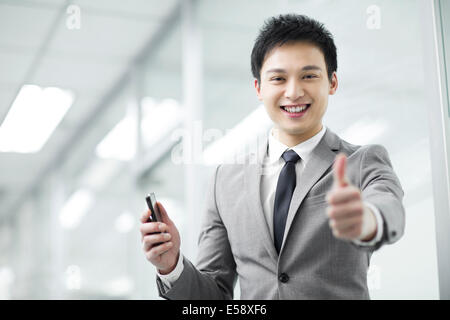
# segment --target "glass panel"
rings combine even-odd
[[[447,1],[438,1],[441,24],[442,42],[443,51],[444,57],[443,56],[444,74],[443,79],[445,79],[445,89],[446,87],[445,93],[447,97],[448,109],[448,113],[450,117],[450,100],[449,89],[450,67],[450,3]]]
[[[406,211],[406,228],[404,236],[395,244],[385,246],[373,254],[368,281],[371,299],[435,299],[439,297],[438,287],[433,200],[429,154],[429,137],[428,122],[423,120],[426,102],[423,89],[425,74],[422,68],[422,46],[416,35],[421,33],[421,21],[418,1],[354,1],[347,1],[345,5],[335,1],[322,1],[319,6],[316,1],[223,1],[200,1],[201,22],[203,38],[204,74],[205,128],[219,129],[224,133],[235,126],[260,105],[256,97],[253,80],[250,69],[250,53],[259,28],[266,18],[284,12],[290,12],[306,14],[324,23],[334,36],[338,51],[338,71],[339,87],[337,93],[329,98],[328,109],[323,123],[345,140],[354,144],[381,144],[388,150],[392,163],[405,191],[404,204]]]

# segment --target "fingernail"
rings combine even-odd
[[[169,238],[170,240],[171,236],[169,233],[165,233],[167,234],[164,234],[164,239],[168,240]]]
[[[164,229],[164,225],[163,224],[159,224],[158,226],[159,230],[163,231],[162,230]]]

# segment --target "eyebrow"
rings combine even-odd
[[[307,65],[302,68],[301,71],[319,70],[321,71],[322,70],[319,66],[313,65]],[[287,73],[285,69],[279,68],[274,68],[266,71],[266,75],[268,73]]]

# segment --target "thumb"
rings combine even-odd
[[[168,225],[172,224],[172,222],[167,213],[167,212],[163,206],[158,200],[156,203],[157,205],[161,216],[162,222],[167,224]]]
[[[344,187],[348,185],[348,180],[346,176],[346,165],[347,159],[345,154],[341,153],[340,153],[336,156],[333,168],[334,183],[335,187]]]

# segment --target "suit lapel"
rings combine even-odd
[[[248,196],[246,203],[251,217],[257,226],[257,230],[262,230],[254,237],[259,237],[266,248],[271,258],[276,261],[278,259],[278,255],[276,251],[270,235],[270,231],[264,214],[261,199],[260,189],[261,183],[261,177],[264,167],[263,168],[268,144],[266,139],[261,145],[258,151],[257,158],[257,163],[245,165],[244,190],[247,190]]]
[[[293,220],[302,202],[309,191],[325,172],[333,163],[336,155],[335,151],[339,150],[340,141],[339,137],[332,132],[327,127],[325,135],[311,153],[311,156],[306,165],[301,176],[301,178],[298,171],[297,173],[297,183],[291,201],[287,219],[281,251],[282,251]]]

